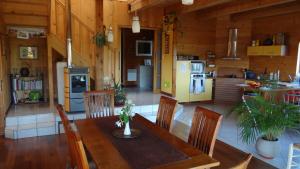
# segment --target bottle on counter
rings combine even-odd
[[[269,80],[273,80],[273,72],[270,72]]]

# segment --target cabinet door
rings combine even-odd
[[[247,48],[247,55],[250,56],[258,56],[263,54],[263,50],[264,50],[262,46],[258,46],[252,47],[253,46]]]
[[[189,94],[190,76],[190,69],[191,71],[190,65],[190,61],[177,61],[176,74],[176,100],[178,100],[178,102],[189,102]]]

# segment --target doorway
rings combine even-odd
[[[129,28],[122,28],[121,31],[121,82],[124,87],[129,88],[134,88],[140,90],[153,91],[157,91],[157,89],[160,89],[160,74],[161,52],[161,39],[159,35],[161,31],[146,29],[141,29],[141,33],[132,33],[132,30]]]

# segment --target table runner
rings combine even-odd
[[[121,155],[128,163],[133,169],[145,169],[160,165],[182,160],[188,159],[188,156],[178,150],[161,139],[157,136],[141,123],[137,119],[130,122],[131,128],[141,129],[141,134],[138,138],[130,139],[123,139],[115,138],[112,134],[113,130],[117,129],[114,123],[119,119],[116,117],[106,117],[104,118],[100,118],[95,121],[96,124],[99,128],[107,137],[112,143],[120,153]]]

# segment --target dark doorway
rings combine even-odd
[[[122,38],[121,43],[122,41],[121,71],[121,76],[122,84],[126,87],[134,87],[146,89],[153,89],[153,71],[154,45],[154,30],[150,30],[142,29],[140,33],[132,33],[132,30],[128,28],[122,28],[121,32],[122,34]]]

